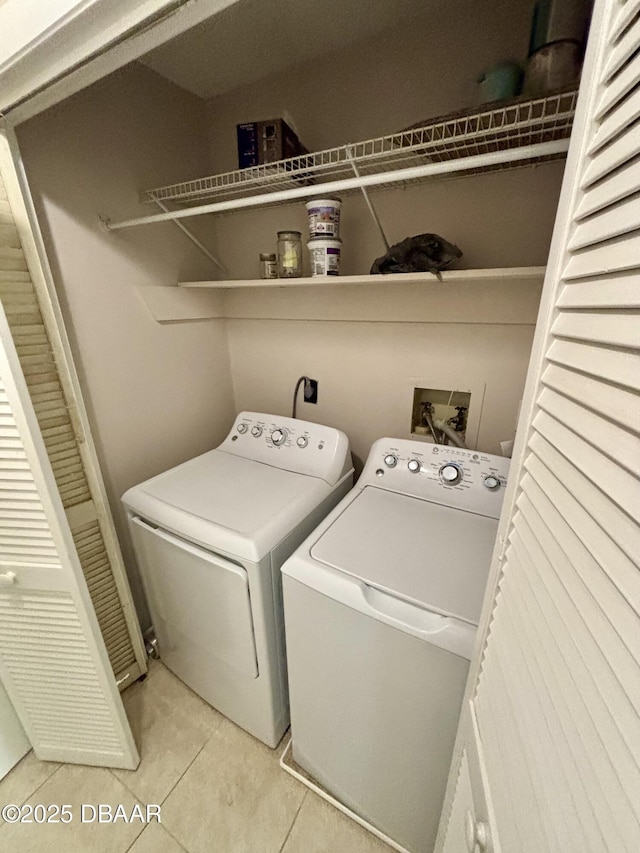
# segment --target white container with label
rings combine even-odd
[[[309,218],[309,236],[312,240],[315,237],[326,237],[335,239],[339,238],[341,203],[339,199],[315,199],[306,203],[306,206]]]
[[[341,247],[342,241],[338,239],[333,239],[318,237],[314,237],[307,244],[310,253],[311,271],[311,277],[332,275],[336,276],[339,275],[339,268]]]

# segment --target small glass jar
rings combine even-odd
[[[260,253],[260,279],[274,279],[278,277],[278,270],[276,256],[274,253]]]
[[[278,276],[282,278],[295,277],[302,277],[302,251],[301,232],[297,231],[282,231],[277,234],[278,238],[277,249]]]

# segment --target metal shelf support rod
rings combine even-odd
[[[390,246],[384,230],[374,206],[370,199],[368,191],[365,186],[361,186],[360,188],[367,207],[379,231],[386,249],[388,251]],[[349,146],[347,149],[347,157],[357,178],[361,176],[352,150]]]
[[[313,186],[296,187],[291,189],[217,202],[116,222],[107,223],[107,229],[113,230],[213,213],[264,206],[271,204],[365,187],[372,187],[435,176],[517,162],[534,158],[566,153],[569,146],[569,139],[562,139],[501,151],[472,156],[381,173],[331,181]]]
[[[213,263],[226,275],[228,272],[224,266],[202,243],[185,225],[175,218],[174,223]],[[160,200],[155,197],[154,201],[159,208],[165,212],[171,212],[169,208]]]

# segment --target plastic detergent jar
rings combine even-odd
[[[314,237],[307,242],[307,248],[309,249],[311,266],[311,277],[331,275],[335,276],[339,275],[339,270],[341,247],[342,241],[338,239],[322,237]]]
[[[316,237],[323,237],[335,239],[339,238],[341,206],[341,200],[336,198],[325,198],[321,199],[314,199],[306,203],[306,207],[309,220],[309,237],[312,239]]]
[[[277,250],[278,277],[282,278],[293,277],[300,277],[302,274],[302,251],[301,232],[297,231],[281,231],[277,233],[278,240]]]

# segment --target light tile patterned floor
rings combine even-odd
[[[129,688],[123,697],[141,755],[141,764],[135,772],[39,762],[30,752],[0,784],[0,803],[71,804],[76,817],[82,803],[122,804],[130,811],[134,804],[160,804],[162,823],[82,823],[29,825],[0,823],[0,852],[5,853],[190,853],[388,853],[391,849],[282,771],[278,763],[282,748],[270,750],[208,706],[158,662],[152,662],[148,679]]]

